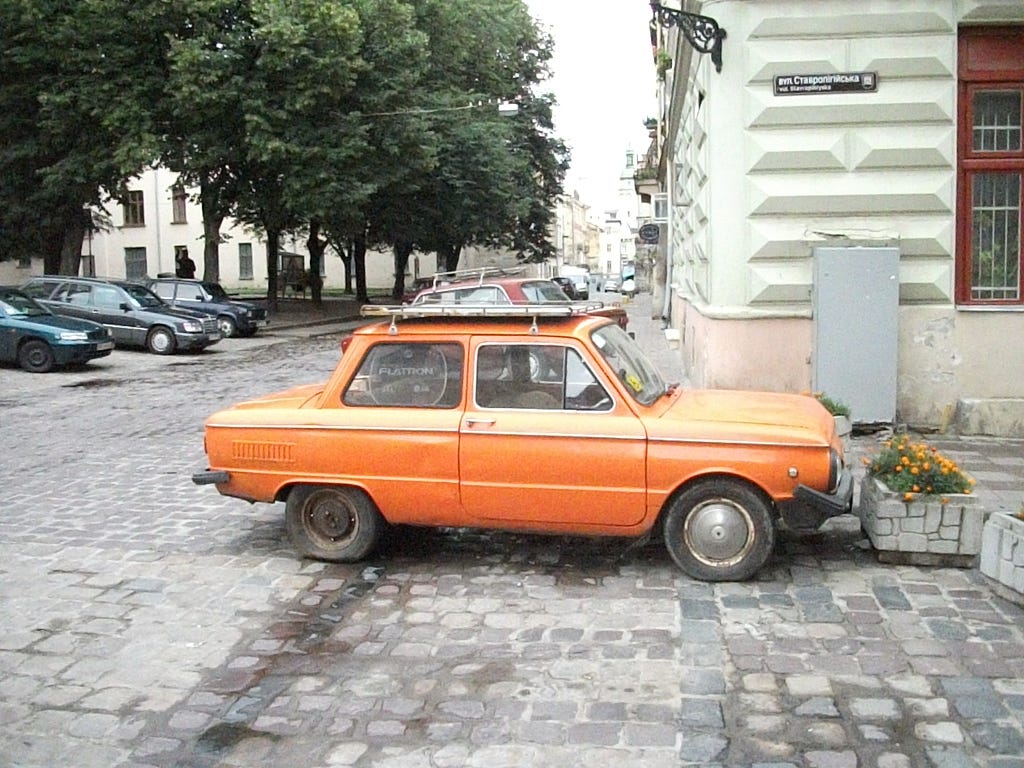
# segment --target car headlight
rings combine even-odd
[[[184,321],[182,325],[184,331],[190,333],[198,333],[202,332],[203,328],[202,324],[197,321],[188,320],[190,321]]]
[[[59,338],[64,341],[84,341],[88,340],[88,334],[84,331],[63,331],[59,333]]]
[[[830,470],[829,474],[828,487],[827,492],[834,493],[838,488],[843,469],[843,459],[839,452],[834,449],[830,449]]]

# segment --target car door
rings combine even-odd
[[[459,471],[462,503],[469,517],[492,524],[506,521],[516,527],[630,526],[639,523],[646,514],[646,435],[642,423],[590,363],[587,351],[568,342],[509,343],[501,339],[476,338],[472,348],[472,387],[460,429]]]
[[[102,323],[110,329],[117,343],[139,346],[144,344],[147,330],[146,325],[137,315],[138,311],[126,293],[118,285],[98,284],[92,287],[91,300],[95,315],[92,319]]]

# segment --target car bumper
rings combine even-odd
[[[177,344],[180,349],[191,350],[204,348],[220,342],[222,336],[218,333],[206,333],[192,334],[179,332],[176,335]]]
[[[197,485],[221,484],[226,483],[230,480],[230,476],[229,472],[222,470],[207,470],[197,472],[192,475],[192,482]]]
[[[844,468],[835,493],[827,493],[802,485],[796,487],[793,499],[779,504],[780,514],[787,527],[797,530],[815,530],[828,519],[851,512],[854,488],[852,475],[848,468]]]
[[[111,341],[67,344],[57,344],[51,346],[56,364],[62,366],[70,364],[83,363],[91,360],[110,355],[115,344]]]

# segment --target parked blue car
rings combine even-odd
[[[115,343],[106,327],[91,321],[56,315],[17,288],[0,285],[0,361],[17,364],[27,372],[42,373],[71,364],[84,364],[90,360],[110,355]]]

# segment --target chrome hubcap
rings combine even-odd
[[[713,564],[740,560],[753,544],[751,533],[753,526],[749,516],[745,509],[726,499],[715,499],[705,502],[693,510],[687,519],[683,534],[687,547],[696,558],[706,563]]]

